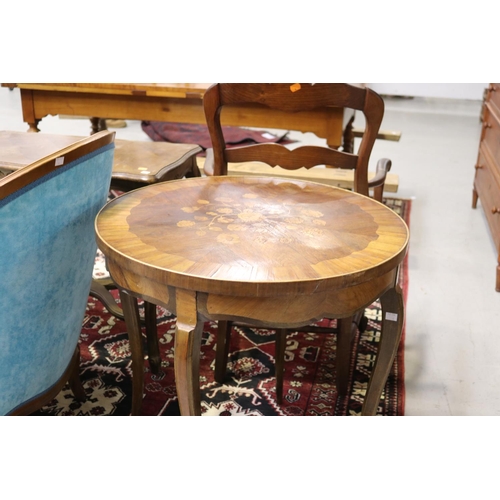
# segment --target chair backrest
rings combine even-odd
[[[77,347],[88,298],[96,252],[94,222],[97,212],[106,202],[109,190],[113,161],[114,133],[101,132],[58,151],[0,179],[0,296],[2,300],[0,311],[0,415],[9,414],[44,394],[55,385],[66,371]]]
[[[382,98],[372,90],[347,84],[293,84],[243,84],[219,83],[211,86],[204,95],[204,105],[205,115],[213,146],[214,168],[214,175],[227,175],[227,162],[237,163],[251,161],[258,161],[291,170],[303,167],[310,168],[319,165],[327,165],[345,169],[354,169],[354,190],[368,196],[368,165],[371,152],[381,124],[384,112],[384,104]],[[226,148],[220,116],[223,107],[237,104],[256,104],[287,113],[317,110],[333,107],[354,109],[362,112],[365,116],[366,126],[357,154],[350,154],[327,147],[315,146],[302,146],[291,150],[281,144],[263,144]]]

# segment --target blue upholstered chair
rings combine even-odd
[[[49,402],[69,380],[76,398],[84,399],[85,395],[78,377],[79,359],[78,342],[87,303],[96,251],[94,220],[98,211],[106,203],[111,177],[113,161],[114,133],[99,132],[0,179],[0,415],[18,415],[31,413]]]

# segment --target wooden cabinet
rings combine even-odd
[[[476,209],[478,197],[480,198],[496,248],[499,253],[496,274],[496,291],[500,291],[500,83],[491,83],[487,90],[483,111],[483,126],[480,141],[474,181],[472,206]]]

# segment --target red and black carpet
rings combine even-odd
[[[360,413],[369,378],[374,361],[380,334],[381,318],[380,304],[376,302],[365,311],[369,324],[364,332],[356,334],[349,392],[345,398],[339,398],[335,386],[336,334],[291,333],[287,340],[283,405],[278,406],[275,401],[274,356],[274,330],[235,327],[233,331],[226,381],[223,385],[214,382],[213,371],[214,367],[216,324],[205,323],[201,350],[200,383],[202,394],[202,414],[218,416],[260,416],[264,415],[317,416],[356,415]],[[130,352],[125,323],[111,316],[96,299],[90,297],[80,340],[81,357],[80,376],[87,394],[87,402],[77,402],[67,386],[50,404],[33,415],[129,415],[131,408],[132,378]],[[175,317],[163,308],[158,307],[158,330],[162,361],[161,371],[158,376],[153,375],[145,361],[145,391],[141,415],[179,416],[174,377],[174,353]],[[404,414],[404,332],[396,359],[384,390],[378,410],[379,415],[395,416]],[[411,201],[389,199],[385,202],[409,223]],[[407,257],[402,267],[399,280],[406,300],[407,294]]]

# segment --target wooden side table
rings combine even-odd
[[[122,190],[127,191],[155,183],[187,177],[195,177],[200,175],[195,156],[203,150],[196,144],[175,144],[164,142],[120,140],[116,139],[112,179],[112,186]],[[84,137],[42,133],[34,134],[24,132],[0,131],[0,170],[9,173],[32,163],[38,159],[70,145],[82,139]]]
[[[113,167],[112,187],[122,190],[127,191],[155,183],[190,177],[200,177],[200,172],[197,164],[196,155],[204,150],[199,146],[194,144],[176,144],[164,142],[115,140],[115,155]]]
[[[152,185],[126,194],[112,201],[101,211],[96,220],[97,245],[106,256],[109,273],[119,287],[131,346],[133,375],[133,414],[139,414],[143,393],[143,354],[136,298],[162,305],[177,316],[177,330],[175,336],[175,373],[181,415],[200,415],[199,359],[202,328],[205,320],[233,320],[279,328],[298,328],[323,317],[335,318],[348,317],[380,298],[383,312],[383,324],[379,350],[364,403],[363,414],[372,415],[376,413],[380,397],[398,348],[404,317],[403,297],[397,283],[398,268],[406,253],[409,233],[404,221],[386,206],[369,198],[331,186],[285,179],[223,176],[195,178]]]

